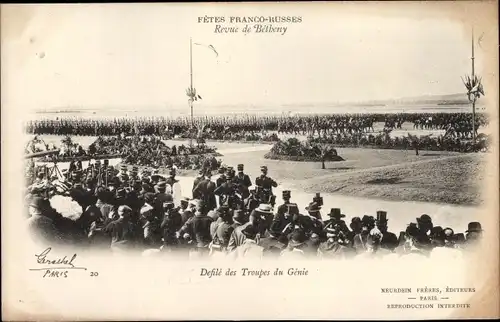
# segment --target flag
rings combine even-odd
[[[211,50],[215,53],[216,57],[217,58],[219,54],[218,53],[214,47],[214,46],[210,44],[211,45],[207,45],[199,43],[193,43],[196,45],[202,46],[207,48]]]

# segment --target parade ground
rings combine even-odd
[[[270,160],[263,157],[272,148],[271,144],[228,142],[211,142],[207,145],[216,147],[224,164],[235,166],[241,163],[245,164],[245,172],[254,180],[259,174],[260,165],[266,165],[269,169],[269,175],[277,181],[279,185],[275,191],[278,203],[281,199],[281,190],[292,189],[292,201],[298,203],[302,210],[312,199],[315,193],[320,192],[324,199],[325,207],[340,207],[348,220],[355,216],[372,215],[378,210],[388,210],[391,230],[402,230],[417,217],[426,213],[431,215],[436,225],[465,228],[478,211],[477,205],[481,203],[480,184],[484,177],[483,171],[488,154],[484,153],[469,154],[452,152],[420,151],[418,157],[413,150],[387,150],[356,148],[337,148],[338,152],[346,161],[326,163],[326,169],[321,169],[321,162],[299,162]],[[183,196],[190,197],[194,178],[198,172],[194,170],[179,170],[178,178],[180,182]],[[75,136],[71,138],[85,148],[97,138]],[[62,136],[40,136],[47,143],[59,144]],[[188,140],[170,140],[165,142],[170,145],[190,144]],[[119,164],[121,159],[110,160],[111,165]],[[54,200],[56,208],[70,206],[61,204]],[[62,163],[57,166],[62,169],[68,166]],[[324,217],[329,210],[325,208],[322,212]]]

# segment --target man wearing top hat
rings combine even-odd
[[[329,226],[326,230],[326,240],[319,245],[318,252],[318,256],[321,258],[347,258],[356,254],[352,247],[351,243],[338,227],[337,224],[333,226]]]
[[[255,185],[259,187],[260,193],[259,198],[261,202],[271,204],[274,208],[275,202],[276,197],[273,193],[272,188],[278,186],[277,182],[271,178],[267,176],[268,170],[267,166],[261,166],[261,175],[255,179]]]
[[[393,233],[388,231],[388,226],[387,211],[377,211],[376,226],[381,233],[382,237],[380,243],[380,248],[387,249],[393,251],[398,245],[398,237]]]
[[[324,226],[323,224],[324,229],[325,229],[331,226],[338,225],[343,232],[344,234],[349,235],[350,231],[347,226],[345,222],[342,218],[345,218],[345,215],[341,213],[341,209],[337,208],[331,208],[330,212],[328,215],[330,219],[324,221]]]
[[[252,183],[249,176],[248,175],[244,173],[244,165],[242,164],[238,164],[237,168],[238,172],[234,178],[233,181],[237,186],[241,194],[243,199],[247,199],[250,194],[249,191],[249,187],[252,186]]]

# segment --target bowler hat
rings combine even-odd
[[[466,233],[473,232],[479,232],[483,231],[481,224],[478,222],[470,222],[468,225],[468,229],[465,231]]]
[[[418,223],[431,223],[432,221],[432,219],[427,214],[423,214],[421,217],[417,218],[416,219]]]
[[[387,212],[385,211],[377,211],[377,222],[381,223],[386,222],[388,222],[387,216]]]
[[[334,218],[341,218],[345,217],[345,215],[341,213],[341,209],[339,208],[331,208],[330,213],[328,215],[329,217]]]

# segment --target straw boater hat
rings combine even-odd
[[[259,204],[259,205],[255,210],[261,213],[269,214],[273,214],[272,206],[268,204]]]
[[[186,197],[182,197],[180,201],[182,203],[189,203],[190,199],[191,198]]]

